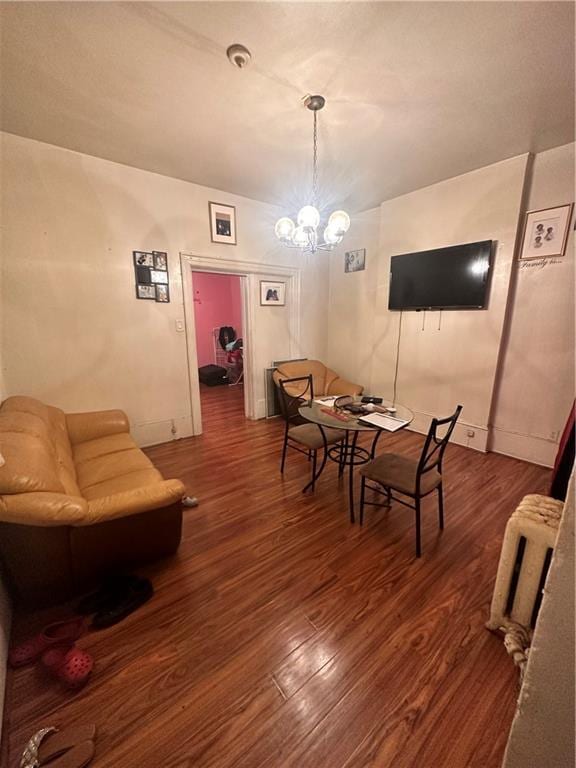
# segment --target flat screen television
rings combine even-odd
[[[489,283],[492,260],[492,240],[477,242],[420,252],[398,255],[391,258],[389,310],[457,309],[484,309],[487,305]]]

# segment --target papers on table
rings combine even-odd
[[[325,406],[326,407],[333,407],[335,402],[338,398],[340,396],[334,396],[332,397],[327,397],[315,398],[314,401],[315,402]]]
[[[358,420],[360,423],[365,424],[389,431],[393,432],[400,429],[410,422],[389,415],[385,415],[377,413],[373,413],[365,416],[361,416]]]

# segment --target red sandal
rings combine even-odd
[[[92,671],[94,664],[93,658],[85,651],[75,646],[61,647],[50,648],[42,656],[41,660],[44,667],[57,677],[66,685],[71,688],[80,688],[86,683]]]
[[[47,649],[60,645],[65,644],[69,647],[82,635],[86,627],[86,622],[82,617],[53,623],[44,628],[40,634],[11,649],[9,656],[9,663],[11,667],[16,668],[30,664],[37,660]]]

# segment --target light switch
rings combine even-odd
[[[177,332],[183,332],[185,331],[185,327],[184,320],[179,319],[175,321],[176,329]]]

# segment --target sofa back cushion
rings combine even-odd
[[[0,468],[0,493],[5,494],[46,491],[76,495],[80,495],[76,479],[76,475],[64,413],[58,409],[47,406],[36,399],[22,396],[17,396],[6,399],[0,408],[0,448],[5,460],[4,466]]]
[[[326,366],[321,362],[317,360],[303,360],[284,363],[279,365],[273,375],[276,382],[280,379],[286,379],[306,376],[311,374],[313,379],[314,395],[321,396],[325,394],[326,384]],[[286,389],[292,394],[289,387]]]

